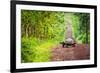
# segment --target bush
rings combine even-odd
[[[25,62],[33,62],[34,61],[35,53],[35,47],[37,46],[37,42],[36,39],[29,39],[24,37],[23,39],[22,37],[22,40],[21,45],[22,43],[21,48],[21,58],[22,60],[20,61]]]
[[[21,61],[22,63],[33,62],[46,62],[50,61],[51,54],[51,50],[54,45],[55,47],[55,43],[54,40],[40,40],[36,38],[32,37],[33,38],[26,38],[24,37],[23,36],[22,41],[21,45],[22,43],[21,48]]]

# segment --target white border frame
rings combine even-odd
[[[49,67],[62,66],[68,66],[79,65],[83,65],[94,64],[94,9],[79,8],[62,7],[57,7],[47,6],[43,6],[29,5],[21,5],[17,4],[16,7],[16,69],[32,68]],[[56,11],[71,12],[79,12],[86,13],[90,13],[90,36],[93,36],[91,37],[90,38],[90,60],[79,60],[75,61],[77,60],[73,61],[66,61],[52,62],[44,62],[38,63],[40,62],[35,63],[37,62],[31,63],[21,63],[21,36],[20,38],[21,34],[21,9],[30,10],[39,10],[43,11],[41,10],[46,11]]]

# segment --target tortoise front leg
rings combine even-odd
[[[62,46],[64,49],[65,47],[65,43],[63,41]]]

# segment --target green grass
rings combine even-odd
[[[36,62],[46,62],[50,61],[51,53],[52,46],[53,48],[57,43],[57,41],[53,40],[48,40],[50,39],[46,40],[40,40],[36,38],[31,37],[33,38],[24,38],[26,37],[22,38],[22,42],[21,45],[22,43],[21,50],[21,62],[23,63]]]

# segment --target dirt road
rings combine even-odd
[[[76,44],[76,46],[74,47],[66,48],[62,48],[62,45],[58,45],[58,46],[52,49],[51,54],[52,52],[51,61],[61,61],[74,60],[83,60],[91,58],[90,57],[90,49],[89,45],[83,44]]]

